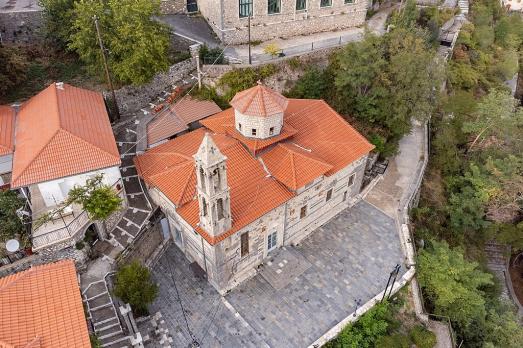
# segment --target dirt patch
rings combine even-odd
[[[523,304],[523,256],[518,258],[517,262],[514,262],[516,255],[511,257],[509,268],[510,277],[512,282],[513,288],[517,298],[520,304]]]

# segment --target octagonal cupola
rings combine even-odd
[[[274,136],[279,135],[283,126],[283,117],[288,101],[284,96],[258,82],[257,86],[251,88],[236,94],[230,103],[234,109],[235,115],[235,126],[236,130],[246,137],[252,138],[265,139]]]

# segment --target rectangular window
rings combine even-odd
[[[241,234],[241,257],[248,255],[249,251],[249,236],[248,232]]]
[[[268,14],[276,14],[280,13],[281,9],[281,0],[268,0]]]
[[[267,250],[269,251],[273,250],[276,246],[277,242],[277,232],[273,232],[267,236]]]
[[[306,216],[307,212],[307,206],[303,206],[302,208],[301,206],[300,215],[300,219],[302,219]]]
[[[344,0],[344,3],[347,4],[353,4],[354,2],[354,0]]]
[[[349,178],[348,187],[349,185],[349,187],[353,185],[355,176],[355,174],[352,174]]]
[[[252,16],[253,2],[253,0],[239,0],[239,17],[242,18],[248,17],[249,15]]]
[[[269,135],[273,135],[274,133],[274,127],[270,127],[269,134]]]
[[[223,205],[223,199],[221,198],[220,197],[217,201],[217,208],[218,220],[220,220],[224,218]]]
[[[205,198],[202,197],[202,207],[203,213],[202,211],[203,216],[207,216],[207,204]]]
[[[256,136],[257,132],[257,130],[256,129],[252,129],[251,134],[253,135],[251,136]]]
[[[345,191],[343,195],[343,201],[346,201],[347,197],[347,191]]]
[[[306,8],[306,0],[296,0],[296,11],[298,11],[305,10]]]
[[[320,7],[328,7],[332,6],[332,0],[321,0],[320,5]]]
[[[332,197],[332,195],[333,189],[331,189],[327,191],[326,200],[327,201],[329,201]]]

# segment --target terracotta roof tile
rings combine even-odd
[[[12,187],[19,187],[118,165],[121,163],[102,94],[78,88],[65,84],[61,88],[53,84],[23,104],[18,114],[16,133],[16,146],[13,163]]]
[[[290,131],[287,135],[267,139],[267,144],[252,144],[250,139],[245,138],[233,130],[233,110],[229,109],[201,121],[204,126],[213,131],[212,137],[222,154],[227,157],[227,175],[231,193],[232,229],[214,238],[199,227],[199,215],[198,202],[195,198],[196,184],[193,155],[197,152],[206,130],[200,129],[183,135],[150,150],[135,159],[139,173],[147,183],[159,189],[177,206],[177,213],[211,244],[215,244],[279,206],[294,196],[293,190],[303,186],[321,175],[331,175],[370,152],[374,147],[323,101],[290,99],[284,114],[284,127]],[[264,146],[266,151],[259,159],[253,155]],[[265,171],[264,163],[270,174]]]
[[[188,124],[198,121],[221,111],[217,104],[212,101],[194,99],[194,98],[187,96],[174,104],[163,110],[150,121],[147,125],[147,140],[149,145],[159,142],[175,135],[188,129]]]
[[[67,260],[54,263],[38,266],[0,279],[0,347],[55,348],[59,347],[82,348],[91,347],[82,301],[74,264],[73,260]]]
[[[15,113],[14,109],[10,106],[6,106],[0,105],[0,156],[7,155],[12,153],[14,149],[14,141],[15,119]]]
[[[334,167],[331,164],[327,163],[311,151],[307,151],[297,145],[288,143],[278,145],[261,156],[265,164],[272,175],[290,189],[295,191],[313,181],[317,178],[325,174]]]
[[[257,86],[251,88],[238,93],[233,98],[230,103],[235,109],[245,115],[265,117],[279,113],[284,112],[287,106],[288,102],[287,98],[286,98],[277,92],[259,83]]]

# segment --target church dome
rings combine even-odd
[[[236,94],[230,103],[234,109],[235,113],[235,127],[238,132],[247,137],[265,139],[280,134],[283,124],[283,115],[289,101],[281,94],[265,86],[258,82],[257,86],[251,88]]]

